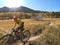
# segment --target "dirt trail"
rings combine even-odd
[[[29,45],[29,42],[35,40],[40,37],[39,35],[37,36],[31,37],[25,45]],[[23,43],[19,41],[16,43],[12,45],[23,45]]]
[[[40,37],[39,35],[37,36],[32,37],[27,41],[31,41],[35,40]]]

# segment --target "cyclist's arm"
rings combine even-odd
[[[20,27],[22,23],[21,19],[18,18],[17,20],[19,21],[19,25]]]
[[[16,24],[15,22],[14,29],[16,25]]]

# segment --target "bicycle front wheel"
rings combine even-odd
[[[22,35],[21,38],[22,43],[23,42],[27,42],[29,39],[31,35],[29,30],[25,30]]]

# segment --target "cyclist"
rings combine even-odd
[[[19,31],[22,31],[24,30],[24,22],[22,22],[20,18],[17,16],[13,16],[13,20],[15,21],[14,29],[15,28],[15,26],[17,31],[21,30]],[[18,24],[18,27],[16,27],[17,26]]]
[[[16,38],[18,41],[20,38],[19,36],[18,33],[16,33],[17,32],[20,31],[21,34],[21,37],[23,35],[23,31],[24,31],[24,22],[21,21],[21,19],[18,16],[13,16],[13,19],[15,23],[14,28],[15,28],[15,31],[16,31],[15,34],[18,38]],[[18,25],[18,26],[17,25]],[[16,26],[17,26],[17,27]],[[16,27],[16,28],[15,27]]]

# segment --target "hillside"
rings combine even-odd
[[[23,6],[18,7],[14,8],[10,8],[5,6],[5,7],[0,8],[0,12],[14,12],[12,11],[21,12],[33,12],[36,13],[43,12],[45,11],[40,11],[31,9],[27,7]]]

